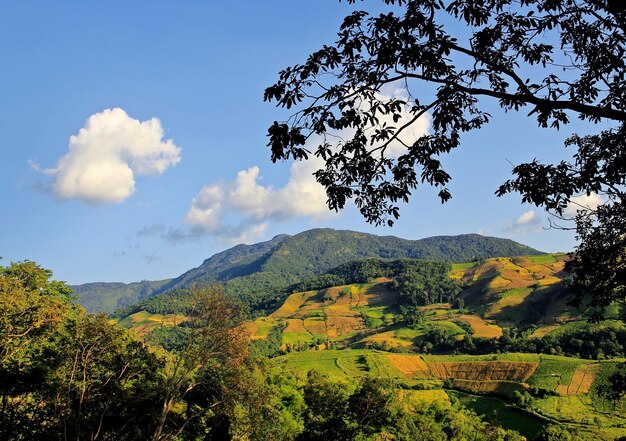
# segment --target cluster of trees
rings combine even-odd
[[[461,287],[453,280],[448,275],[451,269],[451,264],[444,262],[429,262],[422,265],[407,268],[394,279],[393,283],[393,287],[399,291],[401,304],[409,306],[423,306],[435,303],[453,302],[461,291]]]
[[[241,319],[240,309],[229,302],[217,288],[202,289],[192,293],[187,336],[176,351],[168,352],[139,340],[131,333],[110,323],[107,316],[89,314],[74,303],[71,291],[64,283],[50,280],[51,272],[27,261],[0,268],[0,439],[22,440],[43,439],[75,440],[82,439],[156,440],[177,439],[224,439],[234,432],[248,433],[251,438],[264,439],[258,432],[271,430],[250,423],[249,419],[265,421],[259,414],[273,411],[275,403],[264,398],[264,377],[255,374],[257,369],[248,356],[248,340],[239,323]]]
[[[355,390],[350,392],[344,383],[330,381],[317,371],[310,371],[303,392],[305,408],[303,412],[303,431],[297,439],[310,441],[319,440],[416,440],[434,441],[471,439],[476,440],[524,440],[518,433],[492,426],[484,422],[474,414],[462,408],[438,403],[418,405],[412,409],[398,405],[397,386],[387,380],[367,377],[360,381]]]
[[[591,359],[620,358],[626,357],[626,330],[622,328],[602,327],[589,325],[580,329],[536,338],[529,337],[527,332],[519,332],[514,329],[505,329],[502,336],[497,338],[477,338],[472,336],[471,330],[466,330],[463,339],[459,339],[456,332],[449,329],[438,327],[431,330],[416,339],[416,346],[420,352],[435,353],[448,353],[452,352],[479,355],[507,352],[541,353]]]
[[[324,274],[308,277],[288,287],[286,292],[291,293],[325,289],[331,287],[352,284],[368,283],[377,278],[385,277],[392,278],[405,277],[408,283],[412,274],[421,279],[429,278],[435,285],[446,283],[443,279],[448,279],[447,274],[451,267],[446,261],[439,262],[405,258],[395,259],[367,258],[349,262],[336,267]],[[400,285],[395,285],[396,289]]]

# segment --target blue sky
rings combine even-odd
[[[354,208],[330,215],[319,206],[319,193],[312,189],[307,167],[271,163],[266,145],[267,126],[287,115],[262,101],[263,89],[274,82],[280,69],[300,61],[323,43],[333,43],[338,24],[352,6],[332,0],[270,0],[229,2],[174,1],[141,2],[85,2],[7,1],[0,3],[0,97],[0,180],[2,204],[0,252],[4,262],[31,259],[54,271],[55,277],[75,284],[91,281],[133,281],[174,277],[240,240],[250,243],[315,227],[349,229],[410,238],[478,232],[494,236],[507,237],[547,251],[568,251],[575,245],[572,232],[545,229],[548,218],[535,207],[521,205],[519,196],[494,197],[497,186],[509,177],[511,165],[537,158],[551,162],[564,156],[562,141],[569,133],[588,129],[574,124],[559,132],[539,128],[522,114],[502,114],[489,103],[495,118],[487,128],[465,136],[462,148],[443,159],[452,175],[453,200],[442,206],[429,188],[418,189],[393,228],[376,228],[365,223]]]

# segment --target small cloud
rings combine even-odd
[[[136,189],[135,177],[141,175],[159,175],[180,161],[181,148],[176,146],[172,140],[163,140],[164,132],[159,120],[155,118],[142,122],[132,118],[121,108],[113,108],[91,115],[77,134],[70,137],[69,144],[69,151],[59,159],[56,168],[41,169],[35,162],[30,164],[33,169],[53,177],[51,188],[55,195],[62,199],[78,199],[91,204],[120,203],[132,195]]]
[[[540,220],[537,216],[535,211],[534,210],[530,210],[520,215],[516,222],[517,225],[530,225],[537,224],[541,222]]]
[[[198,236],[213,236],[224,242],[249,242],[264,234],[268,227],[268,220],[284,221],[292,218],[303,217],[314,220],[331,215],[327,206],[325,189],[315,179],[313,174],[321,165],[317,159],[293,163],[290,170],[290,177],[285,187],[275,188],[269,185],[263,185],[259,167],[255,166],[238,172],[234,180],[229,182],[207,185],[203,187],[192,201],[184,222],[189,226],[192,233]],[[225,221],[233,216],[241,218],[240,222],[232,224]]]
[[[564,214],[569,217],[575,217],[578,211],[595,211],[599,205],[605,204],[606,199],[596,193],[590,193],[589,195],[585,194],[577,196],[571,198],[569,203],[564,211]]]
[[[481,235],[487,235],[491,234],[492,228],[490,227],[482,227],[484,228],[480,228],[477,233]]]
[[[518,217],[515,222],[510,222],[503,228],[503,232],[511,236],[522,236],[534,232],[542,231],[541,220],[534,210],[529,211],[525,212]]]
[[[148,265],[152,264],[154,262],[162,260],[162,258],[153,254],[149,255],[143,255],[142,257]]]
[[[191,231],[170,227],[160,224],[155,224],[141,228],[136,234],[137,237],[159,237],[173,243],[180,243],[197,240],[200,236]]]

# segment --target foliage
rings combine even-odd
[[[188,322],[190,330],[182,347],[169,356],[165,369],[165,381],[161,412],[153,434],[155,440],[176,436],[188,430],[192,432],[208,432],[211,414],[206,411],[220,405],[226,406],[225,412],[232,411],[228,406],[233,404],[226,399],[233,388],[232,381],[236,381],[241,366],[247,355],[247,338],[240,324],[243,317],[239,308],[226,298],[218,285],[202,289],[198,288],[191,291],[192,298]]]
[[[440,405],[439,401],[410,412],[398,406],[398,386],[388,380],[369,377],[361,379],[353,392],[349,394],[342,383],[331,381],[319,372],[314,370],[309,372],[303,391],[304,400],[307,407],[304,418],[304,430],[298,439],[303,440],[327,440],[331,439],[354,440],[379,440],[384,439],[413,440],[453,440],[472,439],[479,440],[522,439],[518,434],[491,426],[483,422],[471,412],[458,408]]]
[[[409,305],[418,306],[429,305],[433,303],[438,303],[451,302],[460,293],[461,289],[456,282],[448,277],[451,267],[449,263],[430,262],[405,270],[394,279],[393,285],[395,289],[399,290],[402,303]]]
[[[482,97],[495,98],[503,110],[520,110],[527,105],[541,127],[557,127],[570,121],[566,111],[575,112],[581,119],[595,122],[603,120],[625,121],[623,73],[625,69],[624,54],[625,23],[622,8],[615,2],[526,0],[519,5],[507,0],[427,0],[384,0],[385,4],[398,7],[376,17],[365,11],[355,11],[343,20],[335,46],[326,46],[310,55],[305,63],[284,69],[276,83],[266,89],[264,98],[288,109],[297,105],[300,109],[285,123],[274,122],[268,132],[273,161],[290,158],[305,159],[312,153],[324,160],[324,167],[316,172],[316,178],[326,189],[331,209],[341,209],[352,198],[368,222],[381,223],[398,217],[397,201],[405,201],[420,181],[438,187],[442,202],[452,197],[446,186],[450,179],[437,157],[459,146],[462,133],[483,127],[491,116],[480,107]],[[426,112],[432,117],[431,131],[404,145],[405,151],[396,158],[391,152],[393,143]],[[406,97],[384,97],[380,92],[382,87],[389,84],[405,89]],[[458,35],[449,34],[448,20],[460,22]],[[310,151],[305,144],[313,135],[321,140]],[[337,131],[342,131],[342,140],[335,146],[330,140]],[[567,68],[567,74],[560,74],[559,65]],[[386,124],[385,115],[393,121]],[[466,34],[459,29],[472,29]]]
[[[89,315],[70,303],[71,291],[63,282],[49,281],[52,273],[27,260],[0,270],[0,325],[1,365],[0,384],[3,404],[0,413],[0,436],[4,439],[89,439],[102,438],[146,439],[149,435],[146,431],[156,410],[159,361],[144,345],[127,332],[110,324],[104,316]]]
[[[456,333],[440,328],[433,329],[418,338],[416,343],[419,350],[431,353],[444,353],[455,352],[467,354],[489,354],[502,352],[542,353],[546,354],[563,355],[580,358],[593,359],[618,358],[626,357],[626,329],[622,328],[602,327],[588,325],[579,329],[553,334],[549,334],[540,338],[530,338],[524,333],[519,333],[514,329],[505,329],[503,335],[497,338],[476,338],[467,331],[462,339],[455,338]]]
[[[626,396],[626,362],[619,365],[612,374],[608,377],[607,381],[599,385],[597,389],[598,394],[613,402],[617,402]]]

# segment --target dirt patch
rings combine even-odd
[[[305,329],[310,333],[314,335],[326,335],[326,326],[325,322],[323,318],[319,318],[308,318],[304,319],[304,323],[303,324]]]
[[[429,366],[435,377],[442,379],[452,378],[456,379],[486,381],[493,380],[522,382],[528,379],[534,372],[538,366],[538,362],[505,362],[496,361],[492,362],[445,362],[433,363]]]
[[[569,385],[561,385],[557,386],[556,391],[562,395],[579,395],[588,393],[599,370],[599,364],[587,364],[577,368],[572,376],[572,379]]]
[[[327,317],[326,324],[329,337],[353,332],[365,329],[364,320],[359,316],[328,315]]]
[[[283,331],[283,333],[293,333],[308,334],[308,332],[304,326],[303,321],[304,320],[298,319],[287,319],[287,326]]]
[[[469,324],[474,332],[474,337],[483,338],[496,338],[502,336],[503,332],[502,328],[496,325],[488,323],[480,317],[475,315],[463,315],[459,317],[459,319]]]
[[[387,357],[395,367],[407,376],[429,376],[430,371],[428,366],[421,356],[408,354],[389,354]]]

